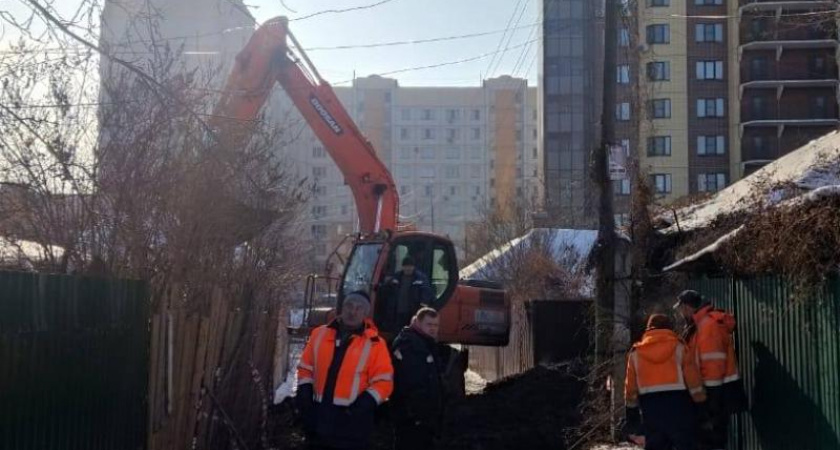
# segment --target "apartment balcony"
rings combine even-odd
[[[741,0],[739,10],[739,18],[745,13],[773,11],[780,16],[782,10],[791,11],[806,11],[823,9],[828,10],[832,9],[836,7],[835,0],[798,0],[784,1],[762,0]]]
[[[743,98],[744,94],[747,89],[752,89],[775,90],[775,95],[777,102],[781,100],[787,89],[813,89],[828,88],[836,90],[840,82],[836,79],[821,79],[819,80],[758,80],[745,82],[740,85],[740,98]]]
[[[777,138],[781,138],[787,128],[797,127],[798,128],[819,128],[826,129],[827,132],[840,126],[840,118],[827,118],[783,119],[754,119],[744,120],[740,126],[740,130],[742,137],[747,129],[756,128],[771,128],[776,132]]]

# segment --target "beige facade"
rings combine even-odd
[[[374,76],[355,80],[352,87],[335,87],[337,95],[393,174],[399,191],[401,221],[413,224],[419,229],[449,236],[461,252],[466,247],[467,225],[481,219],[480,211],[486,206],[508,204],[518,198],[535,198],[539,201],[542,195],[542,157],[537,146],[537,112],[536,89],[528,86],[526,80],[504,76],[485,81],[481,87],[400,87],[396,80]],[[270,114],[291,125],[288,135],[296,137],[282,149],[294,164],[299,174],[315,182],[306,222],[315,268],[319,268],[345,235],[356,231],[356,216],[352,198],[337,167],[284,96],[278,94],[272,102]]]
[[[686,52],[688,31],[686,25],[686,1],[671,1],[669,6],[650,6],[651,2],[638,2],[638,14],[639,34],[642,38],[640,68],[646,68],[648,63],[657,62],[668,62],[670,69],[670,79],[661,81],[651,81],[645,75],[643,70],[639,70],[640,98],[644,103],[637,109],[642,115],[638,154],[641,169],[654,179],[654,188],[656,188],[656,177],[665,176],[670,178],[670,192],[662,192],[660,198],[666,201],[684,196],[689,193],[688,148],[688,115],[691,107],[688,103],[688,65]],[[650,140],[657,137],[670,137],[670,155],[653,156],[648,149]],[[654,118],[648,105],[651,100],[670,99],[670,118]],[[663,43],[648,42],[647,35],[651,26],[667,26],[667,42]]]

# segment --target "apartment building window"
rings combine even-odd
[[[668,24],[657,24],[647,26],[646,30],[647,34],[647,44],[668,44],[670,41],[670,28]]]
[[[403,140],[409,140],[410,136],[410,132],[408,128],[401,128],[400,131],[400,139]]]
[[[326,225],[321,224],[311,225],[311,234],[314,239],[322,239],[326,238],[327,234],[327,229]]]
[[[630,84],[630,65],[617,65],[617,84]]]
[[[312,150],[313,150],[312,154],[313,158],[324,158],[326,155],[325,149],[323,147],[319,146],[315,146]]]
[[[538,151],[537,147],[532,147],[532,152],[531,159],[537,159],[538,155]]]
[[[618,227],[623,227],[631,225],[630,220],[630,214],[628,213],[621,213],[619,214],[615,214],[614,217],[615,226]]]
[[[616,120],[621,121],[629,121],[631,112],[630,103],[628,102],[623,102],[616,105]]]
[[[823,96],[818,96],[811,99],[811,118],[819,119],[828,117],[828,101],[827,97]]]
[[[313,187],[313,192],[315,196],[324,196],[328,193],[327,192],[326,186],[321,185],[317,185]]]
[[[422,119],[427,121],[432,120],[434,120],[434,111],[430,109],[424,109],[422,115]]]
[[[695,5],[703,6],[722,5],[723,5],[723,0],[695,0]]]
[[[435,168],[433,167],[422,167],[418,168],[418,176],[421,178],[435,178],[436,174]]]
[[[822,55],[811,55],[809,59],[809,71],[811,75],[811,78],[819,78],[825,74],[826,68],[826,57]]]
[[[424,195],[427,197],[432,197],[434,194],[434,186],[430,185],[426,185],[424,188]]]
[[[421,159],[427,160],[431,160],[435,159],[435,149],[430,147],[426,147],[421,150]]]
[[[621,180],[617,180],[613,181],[613,190],[615,195],[621,195],[623,196],[630,195],[631,183],[629,179],[625,179]]]
[[[424,129],[423,130],[423,139],[426,140],[430,140],[434,139],[434,129],[426,128]]]
[[[762,80],[768,78],[768,63],[766,57],[754,57],[750,62],[750,75],[752,80]]]
[[[648,79],[652,81],[665,81],[670,80],[670,62],[666,61],[655,61],[653,62],[647,63],[647,71]]]
[[[403,108],[401,111],[401,116],[402,120],[407,121],[411,120],[411,109],[407,108]]]
[[[481,120],[481,111],[478,109],[473,109],[471,113],[471,116],[473,121],[477,121]]]
[[[753,151],[757,154],[764,154],[767,148],[767,139],[763,136],[754,136],[752,139],[752,143]]]
[[[412,159],[412,148],[410,147],[401,147],[400,152],[401,158],[407,160]]]
[[[711,60],[707,61],[696,61],[696,76],[697,80],[724,80],[724,66],[723,61],[718,61]]]
[[[315,218],[320,218],[326,216],[327,212],[327,207],[323,205],[316,205],[318,206],[313,206],[311,209],[312,216]]]
[[[480,178],[481,176],[481,166],[476,165],[472,165],[471,167],[470,165],[470,174],[471,178]]]
[[[404,186],[400,186],[400,195],[406,196],[409,192],[409,190],[408,186],[402,185]],[[344,214],[344,207],[342,207],[342,214]]]
[[[630,139],[621,139],[620,143],[623,150],[626,156],[630,156],[631,152],[630,141]]]
[[[650,177],[656,194],[667,194],[672,192],[672,179],[671,174],[654,174]]]
[[[470,158],[475,160],[483,158],[482,157],[483,153],[483,149],[480,147],[471,147],[470,152]]]
[[[646,4],[650,7],[665,7],[670,5],[670,0],[648,0]]]
[[[459,166],[446,166],[444,171],[446,178],[452,179],[456,179],[460,177],[460,173]]]
[[[342,216],[346,216],[349,212],[349,206],[345,204],[346,205],[341,205],[341,210],[340,208],[341,214]],[[401,189],[401,191],[405,190],[407,194],[407,186],[402,186]]]
[[[648,144],[647,155],[651,157],[662,156],[671,156],[671,136],[654,136],[648,138]]]
[[[312,168],[312,174],[314,178],[321,178],[326,176],[327,171],[326,167],[317,167],[317,166]]]
[[[705,98],[697,100],[697,118],[710,118],[725,117],[724,98]]]
[[[700,192],[716,192],[722,189],[726,186],[726,173],[706,173],[698,175],[698,181],[697,190]]]
[[[450,186],[449,189],[449,195],[451,196],[455,196],[459,194],[459,190],[458,186]]]
[[[695,38],[696,42],[723,42],[723,24],[719,23],[700,23],[695,25]]]
[[[447,129],[447,141],[451,143],[457,141],[459,138],[459,130],[457,129]]]
[[[412,167],[408,165],[398,165],[396,169],[396,177],[401,180],[406,180],[412,178]]]
[[[481,129],[479,128],[473,128],[472,131],[472,139],[475,140],[480,140],[481,138]]]
[[[671,99],[652,99],[650,102],[651,116],[655,119],[671,118]]]
[[[621,47],[630,47],[630,32],[629,28],[625,27],[620,27],[618,35],[618,45]]]
[[[697,136],[697,154],[700,156],[704,156],[725,155],[725,138],[721,135],[713,136]]]
[[[446,150],[446,158],[451,160],[455,160],[460,159],[461,155],[460,149],[456,147],[451,147]]]
[[[447,114],[447,122],[452,123],[458,120],[460,116],[460,112],[459,110],[449,109],[446,114]]]
[[[757,96],[751,98],[750,103],[750,108],[752,121],[753,120],[765,119],[767,114],[767,100],[763,97]]]

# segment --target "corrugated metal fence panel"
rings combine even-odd
[[[750,411],[734,419],[730,448],[742,450],[778,450],[795,449],[824,450],[840,448],[840,282],[835,278],[821,291],[806,299],[794,299],[790,286],[776,278],[744,280],[720,279],[695,279],[693,286],[709,297],[714,297],[718,306],[734,312],[738,321],[736,336],[741,372],[750,402]],[[726,298],[720,294],[728,283],[731,294]]]
[[[149,316],[147,290],[142,282],[106,280],[67,276],[9,272],[0,272],[0,449],[19,450],[107,449],[134,450],[145,448],[147,415],[146,401],[149,353]]]

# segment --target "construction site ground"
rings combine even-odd
[[[479,393],[467,395],[464,399],[456,401],[449,407],[437,448],[451,450],[497,450],[538,449],[569,450],[570,443],[576,440],[571,432],[581,423],[580,405],[585,391],[585,382],[565,368],[538,367],[525,373],[489,384]],[[295,420],[289,400],[275,408],[271,418],[271,447],[283,449],[305,449],[304,435]],[[378,426],[372,444],[374,450],[392,449],[392,435],[388,418],[387,407],[383,407],[378,422]]]

